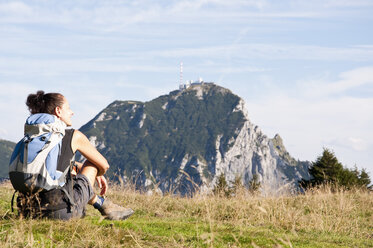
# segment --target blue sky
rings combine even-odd
[[[168,93],[178,87],[180,61],[184,63],[184,79],[196,79],[200,77],[209,82],[213,82],[230,89],[245,100],[251,121],[261,127],[262,131],[270,137],[279,133],[291,155],[298,159],[314,161],[324,147],[332,149],[343,164],[350,167],[367,168],[373,176],[373,128],[373,1],[360,0],[270,1],[231,0],[129,1],[109,0],[103,1],[81,0],[49,1],[45,0],[11,1],[0,0],[0,127],[0,138],[15,141],[21,138],[24,121],[28,114],[24,103],[27,95],[39,89],[62,93],[67,97],[74,112],[74,128],[79,128],[114,100],[133,100],[148,101],[160,95]]]

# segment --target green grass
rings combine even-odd
[[[234,213],[237,206],[233,199],[218,198],[192,199],[167,196],[147,196],[132,192],[115,191],[111,193],[111,198],[118,202],[124,202],[137,211],[132,217],[125,221],[112,221],[104,220],[93,207],[88,207],[87,216],[83,219],[78,219],[69,221],[18,219],[15,213],[10,212],[10,202],[13,191],[9,185],[0,187],[0,247],[7,247],[373,247],[373,235],[369,236],[369,230],[372,226],[372,216],[371,199],[365,197],[361,199],[368,199],[368,206],[358,211],[351,211],[350,222],[358,220],[357,227],[354,232],[349,233],[347,229],[337,229],[321,227],[322,222],[316,223],[314,228],[301,223],[291,227],[277,220],[268,212],[268,199],[259,197],[256,201],[267,210],[252,212],[252,216],[235,214],[227,218],[215,212],[214,207],[218,206],[223,211],[229,210]],[[312,212],[303,210],[299,211],[310,216]],[[122,194],[126,194],[125,199],[121,200]],[[356,204],[366,203],[356,200]],[[293,202],[289,206],[295,207]],[[241,203],[248,204],[253,201]],[[290,211],[286,206],[285,211]],[[348,197],[344,196],[345,202]],[[282,218],[286,218],[284,213]]]

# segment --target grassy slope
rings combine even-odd
[[[229,199],[211,196],[207,197],[199,196],[191,199],[167,196],[148,196],[137,193],[130,189],[118,188],[112,190],[109,196],[113,201],[124,204],[136,210],[135,215],[125,221],[111,221],[103,220],[93,208],[89,207],[86,218],[67,222],[48,220],[25,220],[17,219],[14,214],[10,212],[10,202],[13,191],[9,185],[1,185],[0,190],[0,247],[71,247],[195,247],[342,247],[373,247],[373,198],[371,193],[357,191],[332,193],[327,190],[321,190],[300,196],[279,197],[275,198],[252,196],[244,192],[239,193],[237,197]]]

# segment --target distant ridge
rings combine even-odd
[[[10,158],[16,143],[9,141],[0,139],[0,178],[1,182],[3,180],[1,179],[8,178],[8,170]]]

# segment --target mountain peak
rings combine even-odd
[[[187,85],[185,85],[178,90],[177,90],[170,92],[170,95],[174,97],[176,100],[180,95],[191,94],[195,94],[199,100],[202,100],[205,95],[214,95],[218,93],[222,94],[223,95],[228,93],[233,94],[230,90],[215,84],[216,83],[210,82],[200,82],[196,83],[192,83]]]
[[[127,101],[115,101],[102,111],[93,119],[80,129],[107,159],[111,165],[109,177],[119,173],[123,180],[131,180],[136,183],[138,187],[150,188],[157,184],[162,191],[175,190],[184,193],[192,190],[197,185],[206,189],[211,189],[220,174],[225,174],[227,181],[234,181],[235,176],[240,175],[246,185],[257,173],[262,184],[271,189],[277,189],[284,183],[297,181],[301,176],[297,171],[296,165],[287,170],[292,160],[286,151],[280,136],[276,135],[273,140],[267,138],[260,129],[249,121],[247,111],[243,100],[229,90],[213,83],[195,83],[184,89],[174,91],[147,102]]]

